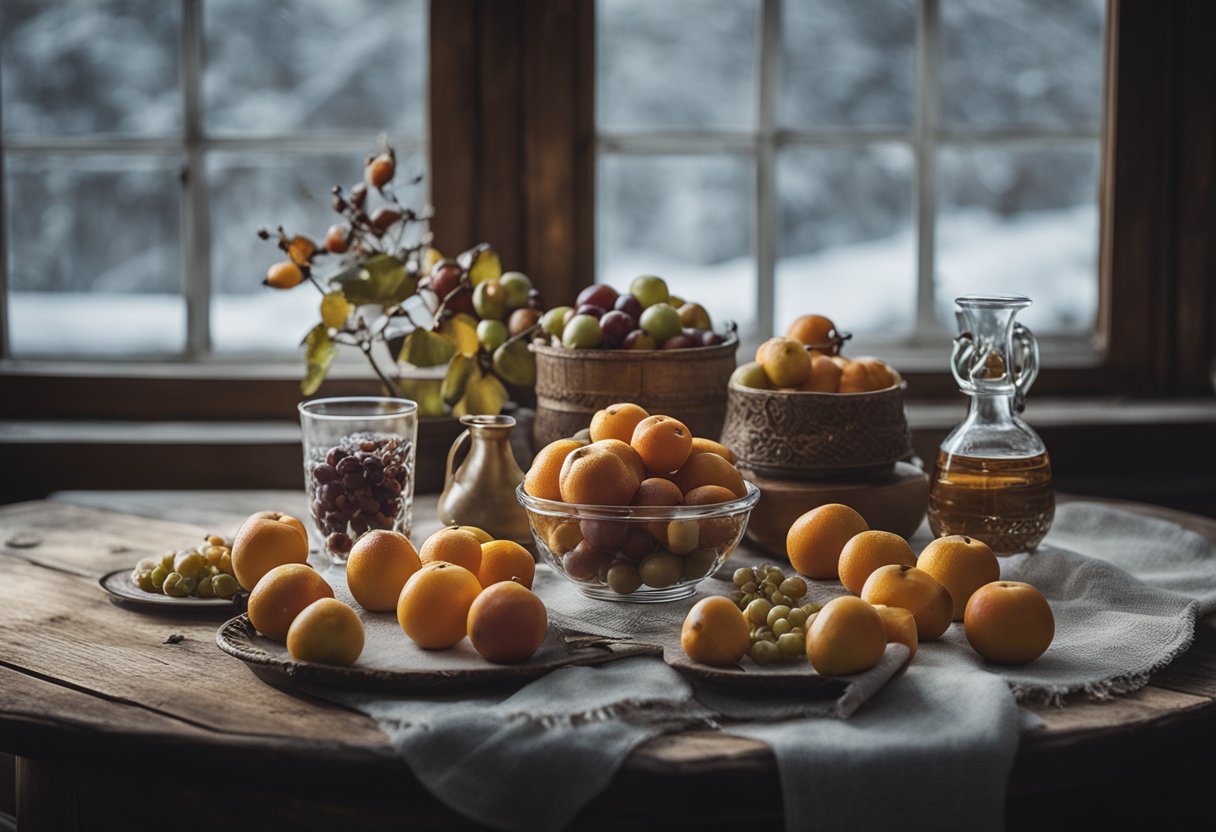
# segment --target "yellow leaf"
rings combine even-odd
[[[437,263],[444,259],[442,253],[436,248],[432,246],[427,249],[422,266],[422,274],[429,274]]]
[[[509,396],[508,391],[494,375],[483,375],[479,372],[476,377],[470,380],[464,397],[456,406],[464,411],[460,415],[498,415]]]
[[[453,343],[460,354],[471,358],[476,354],[479,348],[479,340],[477,334],[477,320],[464,313],[458,313],[442,324],[439,331],[441,335]]]
[[[469,271],[470,279],[474,287],[482,283],[499,280],[503,273],[499,255],[491,248],[487,247],[480,250]]]
[[[442,382],[441,393],[443,401],[449,405],[455,405],[463,396],[476,368],[475,361],[460,354],[456,354],[450,361],[446,375]]]
[[[341,291],[332,291],[325,294],[321,300],[320,311],[322,321],[327,327],[338,329],[343,327],[354,309],[353,305],[348,302]]]
[[[405,339],[398,360],[419,367],[431,367],[446,364],[456,352],[456,348],[452,340],[424,329],[415,329]]]
[[[321,385],[336,354],[336,348],[324,324],[318,324],[309,331],[304,340],[306,364],[306,373],[301,382],[301,390],[304,396],[311,396]]]
[[[445,416],[446,410],[441,393],[442,382],[438,379],[404,378],[399,381],[398,385],[403,395],[417,403],[419,416]]]

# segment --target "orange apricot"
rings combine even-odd
[[[1010,581],[997,581],[981,586],[971,597],[964,612],[964,625],[967,638],[973,649],[988,661],[999,664],[1020,664],[1030,662],[1042,655],[1052,643],[1055,629],[1054,617],[1050,606],[1038,589],[1026,583]]]
[[[689,611],[681,628],[681,646],[688,657],[701,663],[717,666],[731,666],[737,664],[746,652],[749,642],[750,628],[743,614],[735,604],[724,596],[710,596],[699,601]]]
[[[471,644],[484,659],[499,663],[521,662],[532,656],[543,642],[547,634],[547,611],[540,599],[527,588],[518,583],[509,580],[492,584],[479,594],[469,607],[466,625]]]
[[[822,355],[812,356],[812,370],[808,380],[797,389],[800,391],[809,392],[840,393],[840,383],[843,369],[829,357]]]
[[[842,548],[838,565],[840,580],[851,593],[858,595],[872,572],[882,566],[893,564],[915,566],[915,555],[905,539],[890,532],[871,530],[854,535]]]
[[[234,575],[242,588],[252,590],[262,577],[274,567],[290,563],[305,564],[308,556],[308,543],[306,534],[300,530],[298,520],[283,514],[283,518],[250,517],[239,529],[233,541],[231,556]]]
[[[286,635],[286,645],[291,656],[298,661],[308,661],[340,666],[354,665],[364,646],[365,634],[363,625],[356,612],[348,605],[334,598],[327,597],[316,600],[303,609],[293,620]]]
[[[351,549],[346,568],[347,583],[352,595],[361,606],[370,611],[385,612],[395,610],[400,591],[409,577],[421,567],[421,561],[415,548],[406,535],[394,531],[374,530],[360,537]]]
[[[839,393],[847,393],[868,392],[886,389],[899,382],[900,376],[884,362],[875,358],[860,358],[853,360],[842,369],[839,385]]]
[[[397,619],[404,632],[421,647],[428,649],[443,649],[454,646],[466,636],[469,608],[483,589],[475,574],[464,568],[444,561],[427,563],[406,582],[397,603]]]
[[[827,317],[815,314],[808,314],[797,318],[787,329],[786,336],[808,346],[827,346],[832,344],[836,331],[835,324]]]
[[[909,662],[916,654],[919,642],[915,618],[911,612],[904,608],[884,605],[874,605],[875,610],[881,615],[886,630],[888,643],[899,643],[905,645],[909,651]]]
[[[801,343],[790,338],[777,337],[768,340],[761,345],[756,354],[756,361],[760,364],[771,383],[777,388],[796,388],[805,383],[811,374],[812,358]]]
[[[683,493],[677,485],[669,479],[657,477],[646,478],[641,482],[632,502],[633,506],[677,506],[683,501]]]
[[[953,600],[953,621],[962,621],[967,603],[976,590],[984,585],[1000,579],[1000,567],[996,556],[987,544],[974,538],[960,535],[951,535],[934,540],[921,553],[917,561],[917,567],[930,574],[948,590]]]
[[[629,505],[638,490],[639,482],[635,473],[617,454],[595,449],[590,445],[575,450],[566,457],[560,476],[560,486],[561,498],[568,503],[623,506]]]
[[[446,562],[460,566],[475,574],[480,570],[482,553],[481,546],[476,536],[455,526],[451,526],[439,530],[425,540],[419,553],[421,563],[425,565],[436,562]]]
[[[531,554],[521,545],[511,540],[496,540],[481,545],[482,554],[480,568],[477,574],[479,581],[484,588],[505,581],[516,581],[526,588],[531,589],[535,573],[535,562]]]
[[[647,472],[653,475],[665,475],[675,471],[685,464],[691,452],[692,434],[685,424],[669,416],[655,415],[642,420],[636,427],[630,443],[640,456]]]
[[[869,526],[860,514],[847,505],[834,503],[820,506],[805,513],[792,524],[787,534],[786,545],[788,558],[798,572],[814,579],[840,579],[838,564],[841,552],[847,542],[856,535],[868,530]]]
[[[280,641],[285,639],[292,622],[305,607],[322,598],[332,598],[334,593],[329,584],[314,570],[306,564],[292,563],[277,566],[268,571],[255,585],[248,598],[247,613],[253,626],[266,637]]]
[[[641,458],[631,445],[617,439],[604,439],[592,443],[588,448],[594,451],[616,454],[633,473],[639,483],[646,478],[646,471]]]
[[[747,487],[739,470],[724,458],[716,454],[699,454],[692,457],[677,471],[672,476],[672,480],[683,493],[687,494],[697,488],[708,485],[716,485],[730,490],[738,499],[747,495]]]
[[[649,416],[646,410],[634,403],[617,403],[598,411],[593,417],[590,427],[590,436],[593,442],[604,439],[616,439],[628,444],[638,423]]]
[[[874,607],[858,598],[850,596],[842,596],[829,601],[815,616],[808,626],[806,641],[806,653],[814,669],[820,674],[836,676],[861,673],[875,666],[882,657],[887,641],[886,627],[881,616]]]
[[[915,567],[899,564],[889,564],[875,569],[865,581],[860,596],[862,600],[875,605],[881,604],[906,609],[913,614],[916,623],[918,639],[923,642],[939,638],[950,625],[953,608],[953,602],[948,591],[929,574]]]
[[[704,438],[698,437],[693,437],[690,452],[690,458],[701,453],[714,453],[724,458],[733,465],[737,463],[736,455],[727,447],[718,442]]]
[[[587,443],[574,439],[561,439],[547,445],[537,454],[525,477],[524,489],[527,494],[536,498],[557,501],[562,500],[560,489],[560,474],[564,463],[568,455],[578,448],[582,447]]]

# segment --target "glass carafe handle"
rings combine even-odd
[[[967,391],[973,390],[972,370],[975,359],[975,343],[973,334],[968,331],[964,331],[954,338],[950,364],[953,375],[962,390]]]
[[[1014,366],[1013,380],[1015,389],[1014,405],[1016,412],[1021,413],[1025,407],[1025,397],[1038,374],[1040,356],[1038,343],[1030,329],[1020,323],[1014,323],[1012,335]]]

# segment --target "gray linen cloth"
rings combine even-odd
[[[1196,617],[1216,610],[1216,553],[1204,538],[1173,524],[1097,504],[1069,503],[1058,510],[1053,531],[1037,553],[1002,559],[1002,578],[1034,583],[1050,601],[1056,620],[1056,640],[1040,660],[1016,669],[989,665],[971,651],[957,622],[938,642],[923,644],[907,671],[855,696],[869,701],[847,720],[855,704],[716,689],[690,680],[655,657],[633,657],[593,667],[563,667],[508,694],[399,697],[325,693],[373,717],[427,788],[458,812],[494,827],[512,829],[560,829],[605,787],[633,747],[662,733],[703,724],[769,742],[777,757],[788,829],[872,828],[886,822],[917,827],[984,829],[1001,827],[1005,786],[1022,725],[1016,701],[1032,697],[1058,702],[1068,693],[1083,691],[1098,699],[1132,691],[1191,644]],[[650,607],[592,602],[553,581],[554,591],[544,596],[556,625],[610,637],[625,631],[642,640],[672,630],[686,606]],[[817,598],[844,592],[836,583],[816,582]],[[903,660],[898,646],[883,658],[887,663]],[[881,794],[859,783],[883,783]],[[929,538],[925,535],[912,542],[918,550]],[[732,557],[729,568],[750,562]]]

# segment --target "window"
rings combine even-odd
[[[953,297],[968,291],[1020,290],[1037,302],[1024,318],[1039,335],[1078,345],[1092,344],[1098,308],[1098,183],[1103,92],[1104,0],[760,0],[599,0],[597,7],[597,269],[599,279],[622,285],[641,272],[665,275],[680,296],[698,298],[717,319],[733,318],[752,339],[785,328],[798,313],[821,311],[858,336],[850,351],[931,345],[940,360],[940,344],[953,327]]]
[[[257,226],[281,223],[291,230],[320,235],[331,221],[329,188],[358,180],[362,159],[385,134],[398,151],[399,170],[421,172],[425,162],[425,118],[428,41],[426,0],[278,0],[249,4],[234,0],[53,2],[0,0],[0,141],[3,220],[0,224],[0,311],[4,312],[3,356],[190,357],[293,351],[315,316],[315,292],[276,293],[258,284],[277,252],[254,235]]]

